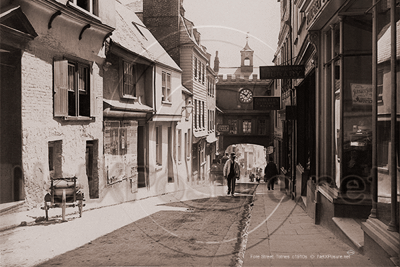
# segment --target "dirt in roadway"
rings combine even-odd
[[[245,224],[245,215],[252,198],[249,194],[233,198],[229,196],[222,196],[168,204],[168,206],[185,207],[188,211],[162,211],[128,225],[74,250],[61,255],[37,266],[150,266],[154,265],[163,266],[234,266],[240,249],[241,237],[241,232]],[[237,189],[250,193],[254,192],[255,185],[248,186],[242,185]]]

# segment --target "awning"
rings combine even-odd
[[[111,100],[103,99],[103,115],[104,117],[119,118],[145,118],[148,114],[153,112],[152,108],[146,105],[140,104],[138,102],[132,103],[123,103],[119,101],[115,100]]]

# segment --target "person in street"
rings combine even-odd
[[[225,165],[226,161],[229,159],[229,155],[226,151],[225,155],[221,158],[221,161],[222,165]]]
[[[278,177],[279,172],[278,171],[276,164],[273,162],[273,158],[274,157],[270,156],[264,171],[264,180],[267,184],[268,190],[274,190],[274,185]]]
[[[240,167],[238,163],[235,159],[236,157],[235,153],[231,153],[230,159],[227,160],[224,166],[223,171],[223,175],[227,180],[228,188],[227,195],[232,195],[234,198],[236,179],[240,179]]]

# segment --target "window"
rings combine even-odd
[[[199,71],[198,76],[198,80],[201,84],[202,78],[202,64],[199,60],[198,63],[198,73]]]
[[[197,124],[198,126],[197,122],[198,116],[198,107],[197,100],[194,100],[194,128],[197,129]]]
[[[91,80],[90,67],[89,63],[85,63],[68,60],[56,60],[54,63],[54,116],[57,117],[71,118],[75,117],[93,117],[95,109],[95,96],[91,91]]]
[[[259,119],[258,122],[258,135],[265,135],[267,134],[266,127],[267,123],[266,125],[266,120],[264,119]]]
[[[99,13],[98,8],[98,0],[69,0],[69,2],[74,4],[74,5],[87,11],[90,13],[96,15],[97,17]]]
[[[169,73],[163,72],[162,73],[162,101],[169,102],[171,102],[171,76]]]
[[[182,130],[180,129],[178,129],[178,140],[177,144],[178,148],[177,147],[178,151],[178,160],[179,162],[182,161],[182,150],[181,152],[182,148]]]
[[[202,128],[205,128],[205,103],[206,102],[202,101]]]
[[[158,127],[156,127],[156,164],[158,165],[162,165],[162,127],[160,126]]]
[[[205,66],[202,62],[202,83],[204,86],[205,82]]]
[[[243,133],[251,133],[251,120],[243,120]]]
[[[198,62],[197,64],[197,59],[195,56],[194,61],[194,77],[196,81],[197,79],[197,66]]]
[[[123,65],[123,97],[136,97],[136,69],[134,64],[133,63],[125,62],[124,60]]]
[[[245,60],[244,58],[244,65],[246,66],[250,66],[250,59],[246,58]]]
[[[228,120],[228,124],[230,125],[230,134],[237,134],[237,122],[236,118],[235,120],[231,119],[233,120]]]

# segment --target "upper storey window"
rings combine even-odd
[[[78,7],[83,9],[90,13],[95,15],[98,16],[99,14],[98,8],[98,4],[99,0],[69,0],[70,3],[72,3]]]

